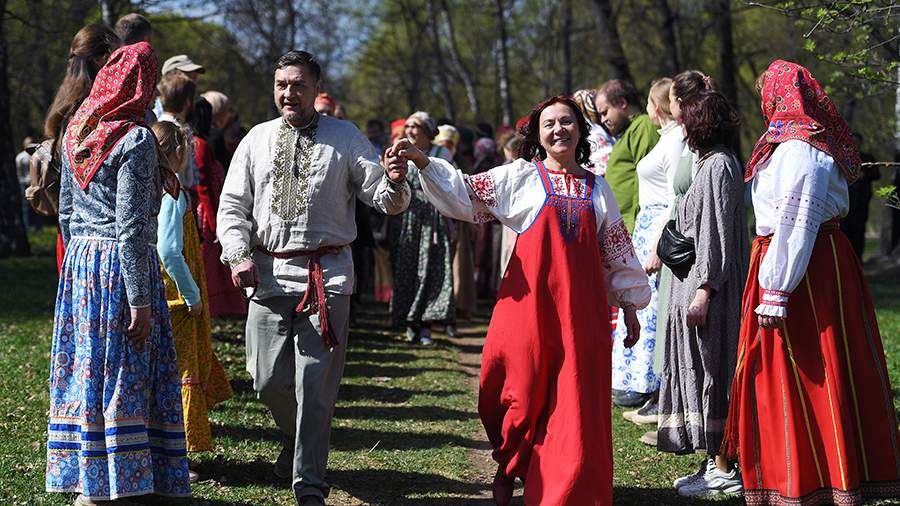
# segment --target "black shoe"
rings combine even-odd
[[[613,397],[613,403],[620,407],[637,407],[646,403],[652,394],[648,394],[635,392],[625,392],[624,394],[618,395]]]

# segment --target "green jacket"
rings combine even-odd
[[[656,144],[659,140],[658,128],[651,123],[647,114],[642,113],[632,117],[630,125],[616,142],[610,155],[605,178],[610,186],[617,202],[625,224],[629,232],[633,232],[636,217],[639,210],[638,195],[638,179],[636,171],[636,165]]]

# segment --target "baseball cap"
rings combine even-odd
[[[162,74],[164,75],[174,70],[179,70],[185,72],[195,72],[204,73],[205,71],[204,67],[194,63],[185,53],[168,58],[164,63],[162,69]]]

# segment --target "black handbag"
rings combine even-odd
[[[674,219],[668,221],[663,229],[657,245],[657,255],[660,259],[673,273],[680,280],[684,280],[687,276],[695,261],[695,244],[693,239],[686,237],[681,233],[677,229],[676,221]]]

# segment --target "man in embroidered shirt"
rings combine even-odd
[[[343,368],[348,334],[348,319],[354,272],[349,245],[357,235],[354,214],[357,199],[387,214],[398,214],[408,207],[410,196],[405,167],[382,168],[371,144],[352,123],[317,114],[313,104],[320,89],[321,68],[315,58],[305,51],[289,51],[275,64],[274,99],[282,117],[254,126],[235,150],[220,199],[217,234],[223,249],[222,260],[231,266],[234,285],[252,290],[246,330],[247,365],[260,399],[267,405],[284,436],[284,446],[275,466],[276,476],[291,476],[295,495],[299,504],[322,504],[330,491],[325,479],[331,420]]]
[[[636,217],[639,210],[638,197],[638,180],[636,170],[637,163],[654,147],[660,137],[656,127],[650,123],[648,115],[642,111],[641,98],[634,84],[629,81],[618,79],[614,79],[606,82],[596,91],[595,102],[601,120],[611,134],[617,138],[608,161],[605,177],[611,188],[618,204],[623,219],[629,232],[633,232]]]

